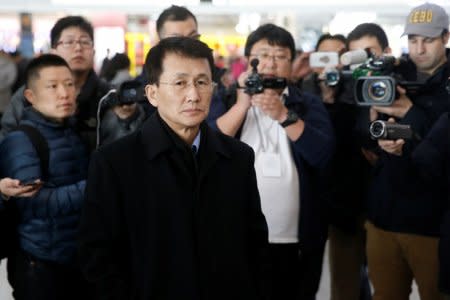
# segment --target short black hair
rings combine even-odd
[[[389,47],[388,39],[386,33],[380,25],[373,23],[362,23],[357,26],[348,34],[347,39],[347,48],[349,48],[350,42],[360,39],[367,36],[376,38],[383,51]]]
[[[158,44],[151,48],[146,58],[145,65],[145,71],[148,76],[148,84],[159,84],[159,80],[163,70],[162,66],[164,58],[171,53],[190,58],[203,58],[208,60],[212,76],[214,76],[214,61],[212,49],[211,49],[204,43],[198,40],[187,37],[169,37],[160,41]]]
[[[33,59],[29,62],[25,71],[25,88],[29,88],[33,82],[40,78],[40,72],[43,68],[50,67],[60,67],[58,66],[67,67],[71,72],[71,70],[67,62],[61,57],[57,55],[51,54],[44,54]]]
[[[57,21],[51,30],[50,36],[51,42],[51,47],[56,48],[59,40],[61,36],[62,31],[70,27],[77,27],[88,34],[93,42],[94,36],[92,24],[84,18],[80,16],[68,16],[62,18]]]
[[[261,40],[267,40],[270,45],[274,45],[289,48],[291,55],[291,61],[295,58],[296,53],[295,44],[294,40],[292,36],[288,31],[283,28],[273,24],[269,23],[259,27],[248,36],[245,46],[244,55],[249,58],[253,45]]]
[[[315,51],[318,51],[318,47],[319,48],[321,43],[327,40],[334,40],[342,42],[345,45],[347,45],[347,40],[344,35],[341,34],[337,34],[333,35],[329,33],[325,33],[321,35],[318,40],[315,47]]]
[[[194,14],[185,7],[173,5],[163,11],[159,16],[156,22],[156,29],[159,37],[160,35],[161,37],[161,32],[164,25],[167,21],[184,21],[190,18],[194,19],[196,26],[197,24],[197,20]]]
[[[111,59],[109,62],[104,62],[106,63],[104,73],[104,77],[107,81],[111,81],[115,76],[119,70],[128,69],[130,66],[130,60],[128,56],[124,53],[116,53]]]

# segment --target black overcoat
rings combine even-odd
[[[261,210],[254,168],[254,154],[251,148],[240,142],[210,129],[206,124],[202,124],[200,148],[196,158],[174,135],[156,112],[144,124],[140,130],[112,144],[99,149],[93,156],[91,161],[80,229],[80,260],[85,277],[96,286],[96,299],[163,299],[180,300],[261,299],[266,267],[267,226]]]

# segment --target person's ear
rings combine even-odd
[[[33,91],[29,88],[26,88],[23,93],[24,96],[27,100],[29,102],[32,104],[34,103],[34,99],[35,100]]]
[[[149,102],[155,107],[158,107],[157,90],[158,88],[156,84],[149,84],[145,86],[145,93]]]

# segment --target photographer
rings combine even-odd
[[[321,96],[322,99],[325,104],[331,104],[335,102],[335,99],[340,91],[336,89],[337,85],[328,85],[326,79],[326,73],[332,68],[336,70],[342,67],[338,65],[330,66],[325,64],[325,67],[319,67],[311,66],[313,72],[304,79],[301,86],[302,90]],[[339,34],[334,35],[328,34],[323,34],[318,40],[315,49],[315,54],[326,52],[333,52],[338,55],[344,52],[346,48],[346,40],[344,36]]]
[[[320,190],[325,200],[329,205],[329,212],[330,224],[328,234],[329,263],[331,292],[331,300],[345,299],[349,300],[370,299],[370,290],[364,262],[365,260],[363,223],[362,218],[364,191],[366,176],[367,164],[360,150],[360,144],[355,135],[354,128],[359,108],[347,99],[353,98],[353,87],[351,79],[342,78],[336,83],[328,84],[326,74],[330,72],[329,65],[321,68],[317,67],[313,68],[314,73],[307,77],[303,82],[303,90],[317,95],[321,97],[330,116],[336,137],[336,150],[330,165],[322,179],[326,184],[326,188]],[[346,50],[346,38],[341,35],[324,34],[319,39],[316,46],[316,54],[334,52],[338,55]],[[343,66],[337,65],[332,67],[336,73]]]
[[[141,104],[140,99],[144,99],[144,95],[141,94],[142,91],[140,83],[134,80],[129,80],[121,83],[116,90],[110,91],[105,99],[100,104],[100,110],[98,111],[99,125],[100,126],[98,135],[97,146],[108,144],[137,130],[147,118],[146,112]]]
[[[430,184],[417,184],[415,175],[405,170],[404,165],[387,152],[382,150],[374,166],[373,177],[368,193],[367,252],[370,278],[374,288],[374,299],[407,299],[411,291],[412,280],[416,280],[422,300],[443,299],[437,288],[438,284],[438,241],[440,226],[447,203],[435,198],[436,188]],[[434,123],[440,115],[448,110],[448,96],[445,86],[450,70],[445,46],[449,38],[448,30],[449,22],[448,16],[443,8],[433,4],[426,4],[413,8],[407,19],[404,35],[408,35],[409,58],[394,71],[410,82],[420,82],[424,84],[415,95],[407,95],[405,89],[398,87],[399,97],[389,106],[372,106],[370,112],[371,120],[392,118],[396,123],[410,125],[416,136],[425,136],[430,125]],[[419,141],[416,137],[405,141],[402,147],[402,156],[409,157]],[[384,150],[389,149],[385,145]]]
[[[314,299],[318,288],[321,274],[323,253],[327,234],[326,209],[318,197],[319,183],[313,181],[313,175],[323,169],[331,158],[333,152],[334,140],[330,121],[322,102],[318,97],[302,92],[292,85],[275,87],[275,83],[291,77],[292,63],[295,56],[295,45],[292,35],[284,29],[272,24],[266,24],[261,26],[249,35],[245,47],[245,55],[249,60],[248,70],[240,76],[238,82],[224,97],[229,109],[217,121],[217,126],[224,133],[237,138],[251,146],[256,154],[255,166],[259,191],[261,198],[263,212],[267,219],[269,230],[270,254],[273,267],[271,275],[273,283],[272,299]],[[265,86],[270,81],[272,88]]]

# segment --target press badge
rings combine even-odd
[[[263,176],[268,177],[281,177],[281,163],[280,154],[278,153],[261,153],[260,160],[261,158],[262,172]]]

